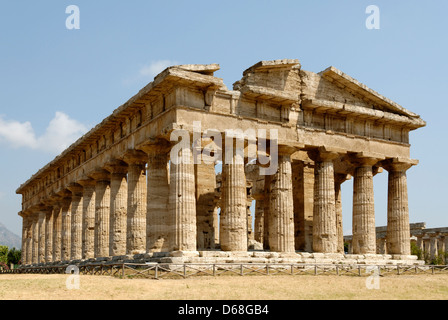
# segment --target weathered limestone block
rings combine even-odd
[[[105,168],[107,170],[111,173],[111,182],[110,186],[111,190],[110,219],[110,235],[109,243],[110,241],[109,256],[121,256],[126,254],[127,220],[127,166],[124,162],[117,161],[108,164]]]
[[[247,251],[248,247],[247,236],[247,225],[246,196],[247,192],[244,165],[244,159],[236,152],[235,143],[233,143],[233,149],[227,144],[225,159],[222,170],[222,200],[220,222],[220,233],[221,249],[225,251]]]
[[[95,211],[96,203],[95,188],[96,182],[92,179],[84,179],[77,182],[83,186],[83,213],[82,230],[83,228],[82,237],[82,259],[89,259],[94,258],[95,254],[95,248],[94,250],[95,240]]]
[[[143,149],[148,155],[147,178],[147,212],[146,247],[148,252],[166,252],[170,250],[170,241],[172,229],[171,226],[171,221],[168,210],[168,196],[170,191],[169,186],[168,153],[169,149],[166,143],[160,142],[159,144],[148,146]]]
[[[279,149],[278,162],[278,169],[271,180],[270,207],[269,232],[269,242],[270,250],[278,252],[295,252],[294,233],[294,212],[293,205],[292,182],[291,155],[296,149],[283,147]]]
[[[135,150],[126,154],[124,161],[128,163],[128,192],[127,215],[127,254],[137,254],[146,252],[146,213],[147,207],[146,202],[147,198],[146,183],[146,171],[145,166],[148,158],[144,152]]]
[[[78,260],[82,258],[82,231],[83,209],[83,189],[80,185],[76,184],[72,184],[67,188],[72,192],[71,215],[71,249],[70,260]]]

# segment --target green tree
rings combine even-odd
[[[16,248],[12,248],[11,251],[10,249],[7,256],[8,260],[8,264],[12,264],[11,263],[15,265],[19,264],[19,262],[21,259],[21,250],[17,250]]]
[[[7,264],[8,260],[8,247],[6,246],[0,246],[0,263],[2,263]]]

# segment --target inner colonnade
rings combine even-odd
[[[387,249],[388,258],[414,260],[410,255],[410,234],[406,171],[419,162],[410,158],[409,132],[426,125],[419,117],[332,67],[318,74],[302,70],[297,60],[261,61],[245,71],[231,91],[213,73],[219,70],[219,65],[190,65],[169,67],[137,94],[27,181],[17,191],[22,197],[23,236],[22,240],[23,264],[29,265],[65,262],[100,261],[117,257],[154,259],[160,257],[219,257],[219,253],[234,253],[243,257],[253,250],[282,254],[286,257],[303,261],[304,253],[332,255],[345,258],[342,225],[341,185],[348,180],[353,180],[353,254],[371,256],[376,254],[375,212],[372,177],[384,169],[388,172]],[[265,134],[256,138],[258,149],[254,159],[248,156],[250,143],[245,139],[244,157],[238,149],[238,139],[229,140],[226,131],[236,129],[246,132],[252,130]],[[252,199],[256,201],[254,223],[248,212]],[[216,173],[216,159],[222,160],[222,172]],[[211,131],[220,133],[218,138],[209,139],[206,134]],[[267,157],[270,163],[260,163],[261,156]],[[200,123],[199,140],[196,123]],[[191,139],[194,143],[179,143]]]

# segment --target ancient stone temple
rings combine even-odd
[[[23,220],[23,260],[25,265],[96,261],[121,261],[208,262],[212,261],[305,262],[373,259],[416,262],[415,257],[410,256],[410,237],[406,171],[419,162],[410,158],[409,132],[426,125],[421,118],[333,67],[317,73],[302,70],[298,60],[261,61],[246,70],[230,91],[215,74],[220,65],[184,65],[167,68],[137,94],[18,188],[17,193],[23,196],[21,216]],[[373,178],[377,174],[388,174],[387,241],[387,255],[376,255],[375,212]],[[342,226],[342,205],[353,206],[352,254],[344,254]],[[353,204],[341,204],[341,189],[348,179],[353,181]],[[255,200],[255,213],[249,210]]]

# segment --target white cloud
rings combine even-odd
[[[134,75],[123,80],[123,85],[133,85],[137,83],[144,82],[148,83],[152,81],[157,75],[168,67],[178,65],[179,63],[175,61],[169,60],[156,60],[158,61],[153,61],[148,64],[144,65],[139,69],[138,73]]]
[[[64,150],[84,134],[89,129],[81,123],[71,118],[67,115],[61,112],[56,112],[55,116],[50,122],[44,134],[38,137],[29,121],[23,123],[12,120],[4,120],[2,116],[0,116],[0,141],[8,144],[13,148],[20,148],[24,147],[57,154]]]
[[[168,60],[157,60],[159,61],[154,61],[147,65],[143,66],[140,70],[140,75],[144,77],[149,77],[153,78],[159,74],[161,72],[167,68],[178,64],[174,61]]]

